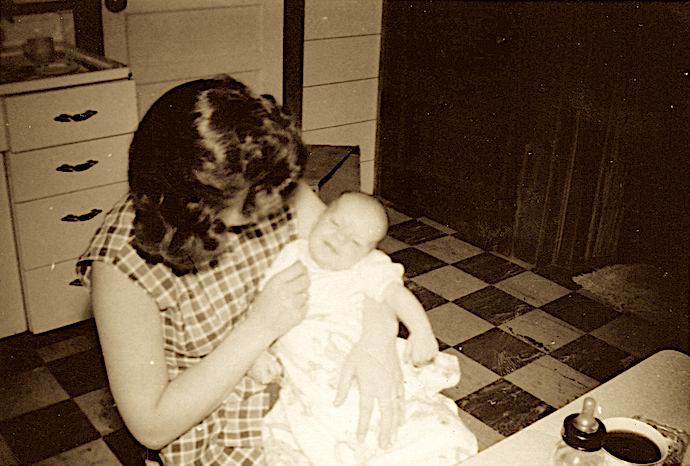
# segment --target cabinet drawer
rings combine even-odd
[[[99,186],[127,180],[128,158],[127,154],[132,135],[124,135],[21,153],[8,153],[10,177],[14,203],[18,203]]]
[[[85,320],[92,316],[89,290],[81,286],[69,285],[76,279],[75,266],[75,261],[71,260],[51,266],[43,267],[23,273],[28,322],[30,329],[33,333],[43,332]]]
[[[97,228],[101,225],[103,216],[128,190],[128,184],[123,182],[110,185],[24,203],[15,206],[16,226],[19,248],[20,262],[23,270],[29,270],[76,258],[85,250]]]
[[[43,92],[38,92],[13,96],[5,99],[10,149],[14,152],[18,152],[122,134],[131,133],[135,130],[138,121],[136,105],[135,82],[128,80],[124,80]]]

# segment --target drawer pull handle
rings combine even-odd
[[[79,172],[84,171],[89,169],[98,163],[98,161],[93,160],[89,160],[81,164],[76,165],[72,165],[64,164],[56,168],[56,171],[65,172]]]
[[[72,214],[67,215],[60,220],[68,222],[80,222],[87,221],[92,219],[103,211],[99,209],[92,209],[91,212],[77,216]]]
[[[85,112],[73,115],[64,114],[64,113],[54,118],[55,121],[62,122],[69,122],[73,121],[78,122],[86,120],[97,114],[98,112],[94,110],[88,110]]]
[[[78,279],[75,279],[68,284],[71,286],[83,286],[82,282]]]

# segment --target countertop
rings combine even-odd
[[[584,398],[593,397],[601,408],[601,418],[642,416],[655,422],[682,430],[690,433],[690,356],[680,352],[671,350],[664,350],[653,355],[542,419],[463,462],[461,466],[523,466],[548,465],[551,455],[560,439],[560,433],[565,416],[581,411]],[[690,465],[690,451],[686,451],[682,465]]]

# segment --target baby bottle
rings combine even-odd
[[[602,448],[606,430],[604,424],[594,416],[598,404],[593,398],[588,397],[584,400],[582,413],[569,415],[564,421],[562,433],[562,439],[558,444],[552,458],[552,466],[603,466],[605,459],[604,452]]]

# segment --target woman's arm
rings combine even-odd
[[[279,274],[267,283],[265,291],[256,298],[249,314],[214,351],[173,380],[169,382],[164,353],[160,311],[151,297],[135,283],[111,265],[95,262],[92,271],[92,295],[93,309],[112,393],[125,423],[135,437],[144,445],[153,449],[160,449],[187,431],[206,417],[228,396],[257,358],[278,337],[302,320],[306,311],[306,288],[309,282],[301,263]]]

